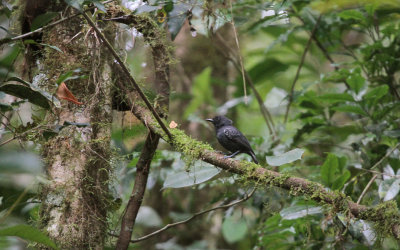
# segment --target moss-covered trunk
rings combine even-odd
[[[42,186],[41,195],[42,204],[40,212],[41,228],[63,249],[99,249],[103,248],[107,224],[107,212],[109,196],[108,185],[110,168],[109,161],[110,155],[111,115],[111,89],[110,68],[107,57],[103,50],[100,42],[81,17],[75,17],[52,28],[45,30],[40,39],[40,43],[58,47],[63,53],[49,47],[41,47],[37,50],[30,53],[31,70],[32,80],[42,88],[52,93],[56,93],[57,87],[56,81],[62,75],[71,71],[75,71],[74,75],[87,76],[82,78],[73,79],[66,82],[68,88],[83,105],[78,105],[61,99],[62,107],[54,110],[47,115],[45,123],[52,126],[62,125],[66,122],[77,123],[84,126],[73,125],[64,127],[58,134],[45,142],[42,151],[43,156],[46,162],[46,170],[49,182]],[[62,11],[66,17],[75,12],[72,8],[64,6],[56,1],[35,1],[44,3],[48,11]],[[26,19],[31,20],[35,17],[25,15]],[[30,25],[28,20],[24,25]],[[30,11],[26,9],[25,14]]]

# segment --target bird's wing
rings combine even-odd
[[[233,127],[228,127],[223,130],[224,133],[227,137],[229,139],[233,142],[239,145],[240,145],[241,148],[245,148],[251,150],[252,150],[250,144],[246,138],[240,131]]]

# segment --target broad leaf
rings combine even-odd
[[[163,185],[163,189],[168,188],[179,188],[186,187],[202,183],[208,180],[217,175],[220,171],[222,171],[210,164],[204,163],[199,163],[192,167],[189,172],[187,171],[182,171],[168,175]]]
[[[32,103],[46,109],[50,109],[50,103],[57,107],[61,107],[60,103],[58,99],[47,92],[40,89],[25,81],[21,79],[16,77],[12,77],[6,81],[17,81],[23,84],[13,83],[6,83],[0,86],[0,90],[10,95],[12,95],[22,99],[28,99]]]
[[[47,24],[54,18],[59,14],[56,12],[48,12],[46,13],[45,13],[36,17],[32,22],[31,27],[31,31],[33,31]]]
[[[25,152],[12,152],[9,151],[5,152],[0,152],[0,169],[5,173],[32,173],[39,174],[42,170],[43,163],[40,158],[36,154]]]
[[[224,221],[222,225],[222,233],[224,238],[228,243],[232,243],[237,242],[241,240],[246,236],[248,229],[247,224],[243,217],[240,218],[236,220],[232,217],[227,217]]]
[[[321,176],[323,181],[325,185],[329,186],[333,183],[337,172],[338,172],[339,164],[338,158],[336,155],[332,154],[328,154],[327,158],[324,163],[321,167]]]
[[[80,11],[84,10],[82,9],[84,1],[85,0],[64,0],[67,4]]]
[[[300,218],[304,217],[308,215],[321,214],[323,213],[322,207],[318,206],[317,207],[311,206],[301,205],[297,205],[299,206],[293,206],[286,208],[282,209],[280,212],[281,217],[286,220],[291,220]]]
[[[333,109],[331,110],[339,111],[343,112],[352,113],[358,114],[364,116],[368,116],[368,115],[360,106],[352,105],[342,105],[340,106],[331,108]]]
[[[0,103],[0,111],[3,112],[12,111],[13,109],[14,108],[10,105],[5,103]]]
[[[340,190],[351,176],[351,175],[350,171],[346,170],[334,181],[334,183],[332,185],[332,189],[335,190]]]
[[[56,245],[49,237],[39,230],[38,229],[28,225],[24,225],[20,224],[22,225],[18,225],[0,230],[0,236],[14,236],[19,237],[25,240],[39,243],[52,248],[54,249],[58,249]]]
[[[391,178],[383,181],[380,183],[378,191],[380,199],[381,198],[383,198],[383,201],[388,201],[393,199],[396,197],[400,190],[400,179],[395,178]]]
[[[149,227],[158,227],[162,225],[162,220],[158,214],[152,207],[146,206],[141,206],[138,212],[136,223]]]
[[[365,79],[358,73],[354,73],[347,78],[347,82],[351,89],[357,94],[359,93],[361,89],[365,86]]]
[[[363,99],[367,99],[378,100],[387,94],[389,89],[387,85],[381,85],[381,86],[374,88],[368,92],[368,93],[363,96]]]
[[[346,20],[350,19],[363,22],[367,20],[366,19],[363,13],[357,10],[353,9],[349,10],[345,10],[339,13],[338,16]]]
[[[181,2],[178,1],[174,3],[172,11],[170,13],[169,12],[167,24],[168,22],[168,29],[171,34],[171,39],[174,40],[181,29],[187,17],[187,11],[191,9],[191,5]]]
[[[192,89],[192,95],[193,97],[190,103],[186,109],[184,113],[184,118],[186,118],[191,114],[194,112],[203,105],[206,104],[211,104],[214,102],[213,97],[212,89],[210,85],[211,85],[211,68],[207,67],[198,75],[196,77],[193,84]]]
[[[353,102],[355,101],[353,97],[349,94],[345,93],[329,93],[331,94],[326,94],[319,96],[319,99],[323,102],[333,103],[349,101],[349,102]]]
[[[272,166],[279,166],[296,161],[297,160],[301,159],[302,156],[305,150],[296,148],[281,155],[277,156],[267,156],[266,159],[267,163]]]

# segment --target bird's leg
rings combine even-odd
[[[238,151],[237,151],[230,155],[225,155],[224,158],[231,158],[235,156],[241,152],[239,149]]]

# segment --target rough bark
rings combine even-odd
[[[75,123],[88,124],[88,126],[69,126],[62,128],[57,135],[46,141],[42,149],[42,155],[45,160],[48,182],[42,186],[41,191],[40,227],[54,240],[61,249],[103,249],[107,223],[106,217],[109,204],[108,182],[110,169],[109,160],[110,156],[111,114],[111,87],[110,70],[107,57],[100,49],[100,42],[93,34],[90,29],[85,29],[84,21],[78,17],[64,22],[45,31],[39,38],[41,43],[47,44],[58,47],[64,53],[48,48],[41,48],[30,53],[32,66],[32,81],[42,88],[51,93],[55,93],[57,88],[56,80],[62,75],[72,70],[80,69],[79,75],[86,75],[88,79],[78,79],[66,81],[69,90],[85,105],[81,106],[62,100],[62,107],[54,110],[47,115],[45,123],[49,125],[63,125],[66,121]],[[66,15],[71,14],[75,11],[70,7],[66,10],[66,6],[52,1],[39,1],[43,11],[62,11]],[[27,10],[26,25],[35,17],[31,9]],[[35,1],[27,1],[31,7]]]
[[[144,147],[139,158],[136,169],[135,183],[122,220],[120,234],[117,242],[116,249],[127,249],[129,246],[135,221],[145,193],[147,181],[150,169],[150,164],[157,148],[160,136],[150,131],[147,136]],[[155,23],[150,20],[143,19],[139,24],[134,22],[136,28],[142,32],[146,40],[149,44],[151,48],[154,63],[155,83],[155,87],[157,94],[157,99],[155,103],[155,107],[160,117],[166,118],[168,114],[169,104],[169,95],[170,91],[169,82],[169,52],[165,43],[165,34],[158,27]]]
[[[131,238],[132,232],[136,219],[139,209],[142,203],[143,198],[146,188],[147,181],[150,169],[150,164],[156,150],[160,137],[152,132],[150,132],[147,136],[141,155],[136,166],[136,172],[135,181],[132,193],[128,202],[125,213],[122,220],[120,234],[117,242],[116,249],[127,249],[129,245]]]

